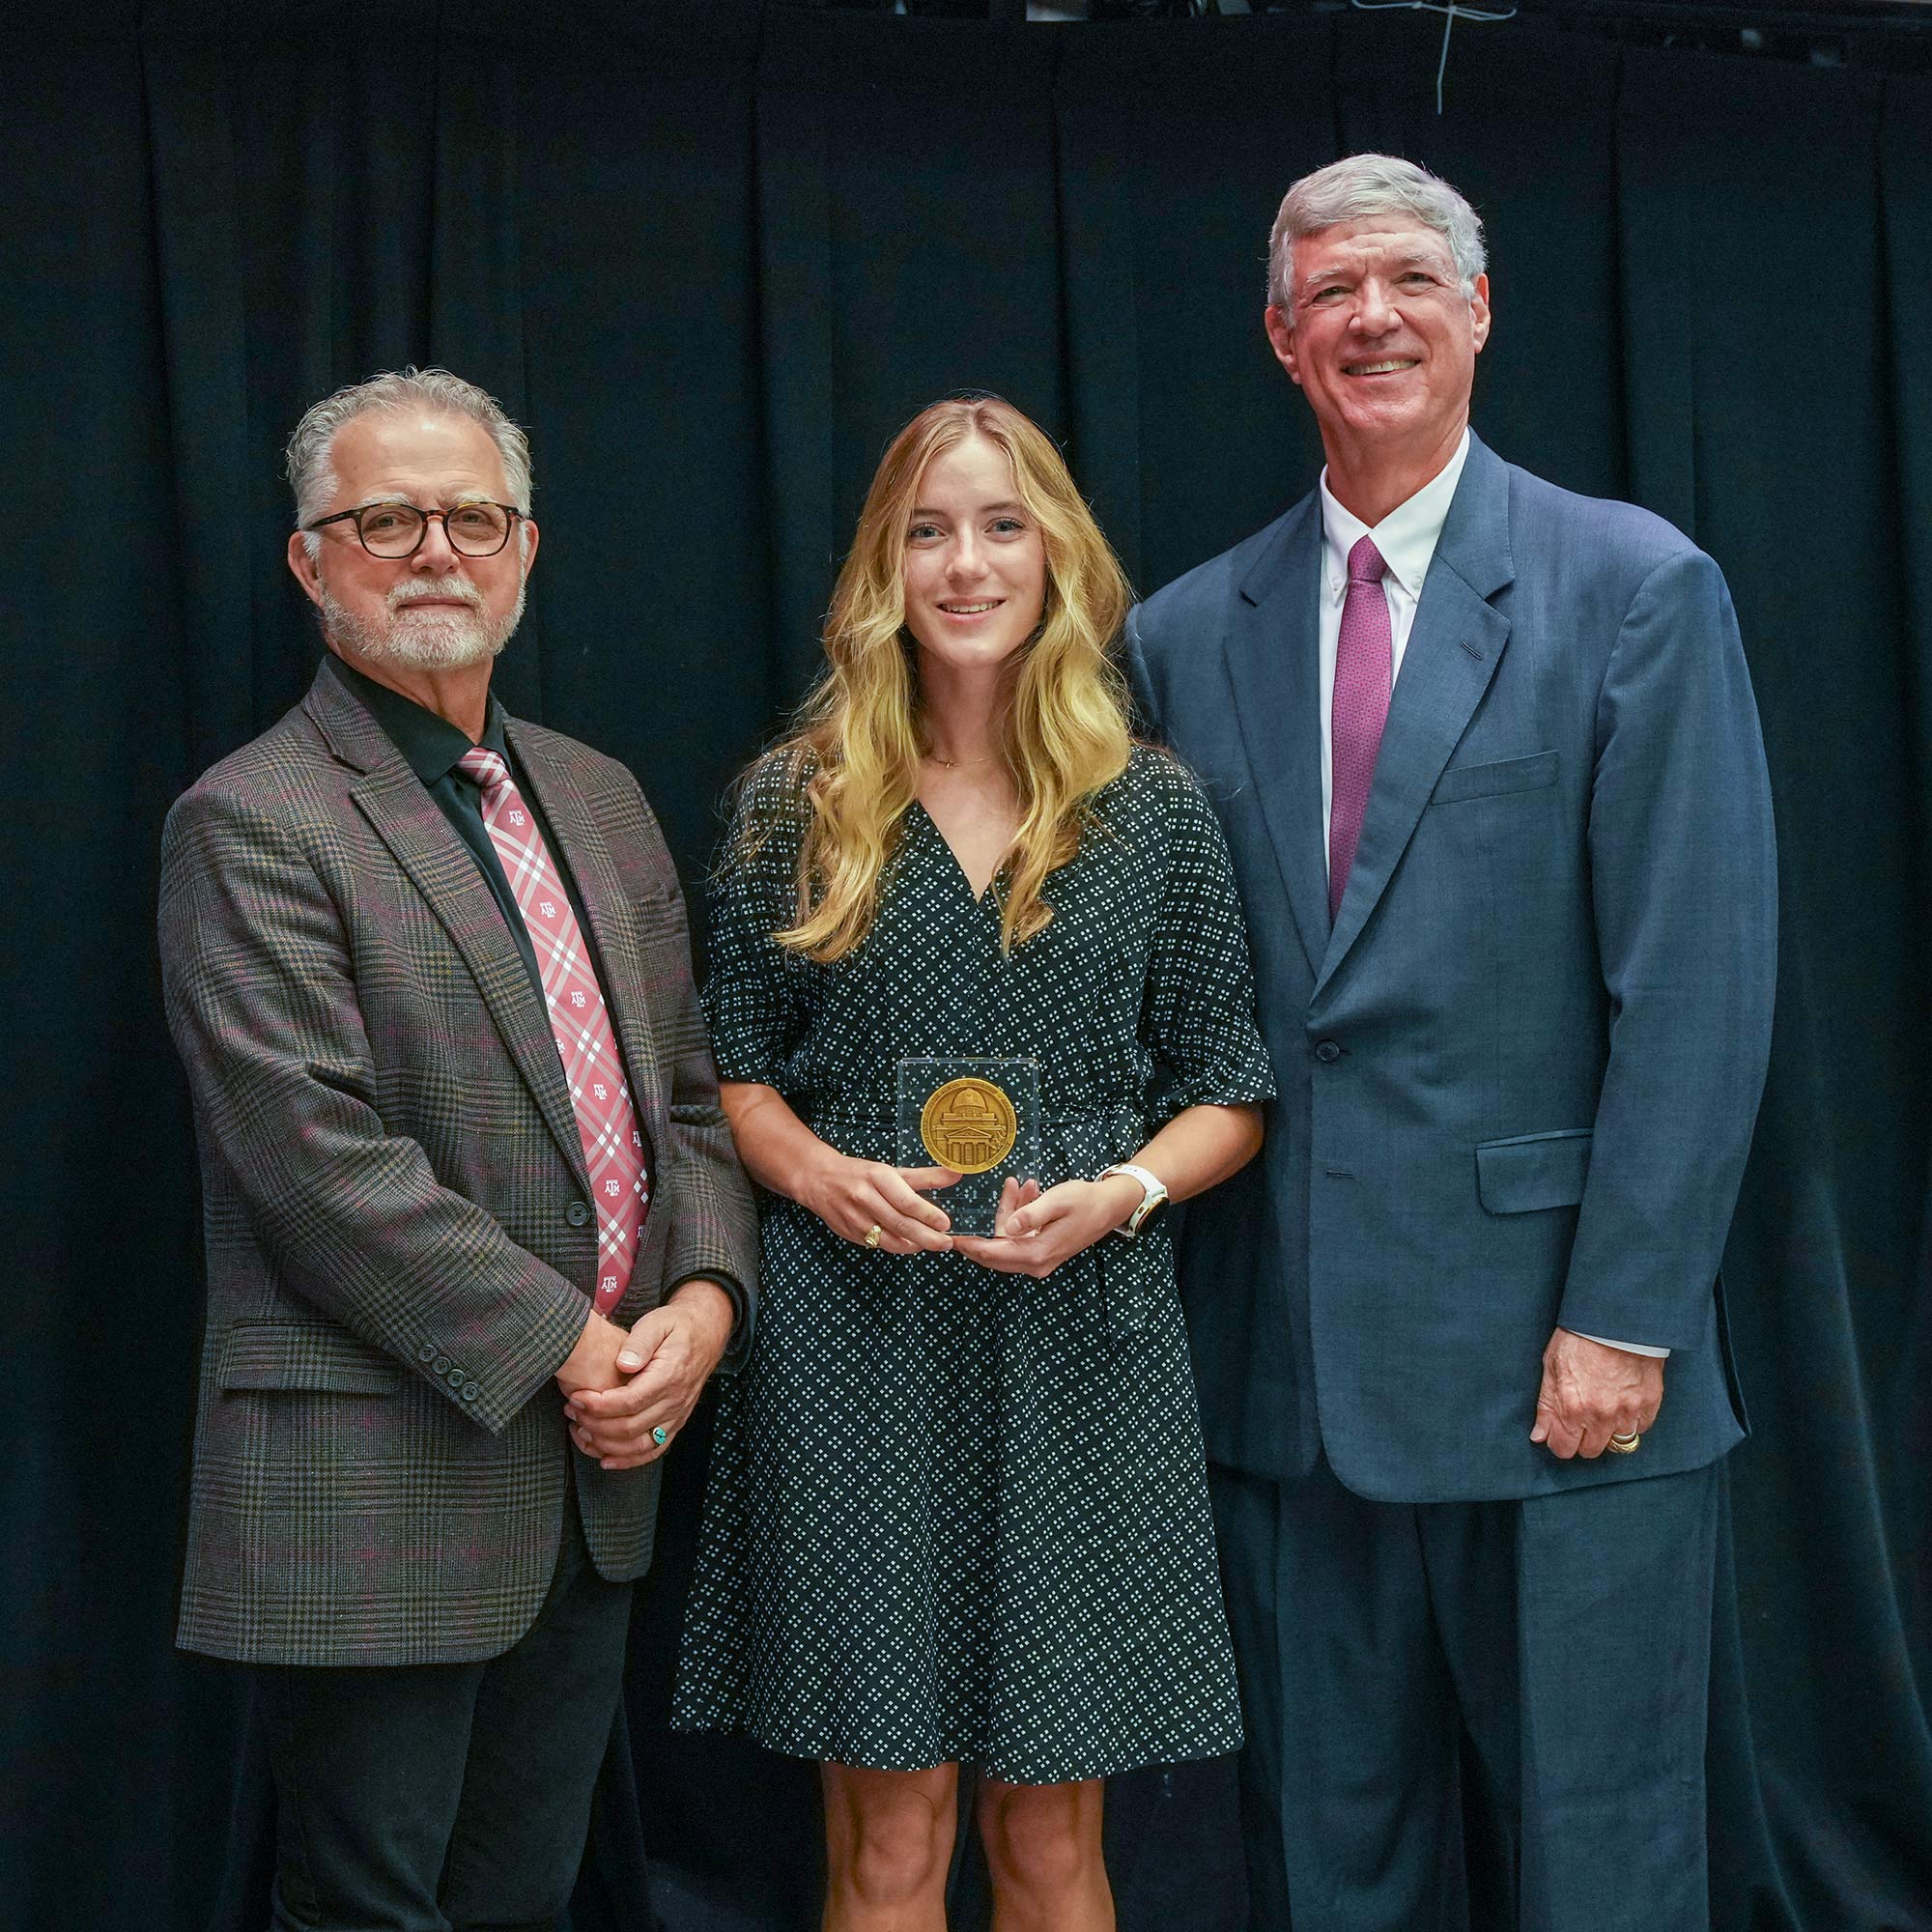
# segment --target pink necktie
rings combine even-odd
[[[640,1242],[649,1197],[642,1144],[612,1026],[575,915],[553,860],[501,755],[479,746],[464,754],[457,766],[481,786],[483,816],[531,940],[589,1175],[598,1226],[598,1273],[594,1305],[608,1315],[628,1286]]]
[[[1392,682],[1392,625],[1382,581],[1385,564],[1371,537],[1363,536],[1348,554],[1349,582],[1340,622],[1331,712],[1332,769],[1329,851],[1329,904],[1332,923],[1340,907],[1356,850],[1390,700]]]

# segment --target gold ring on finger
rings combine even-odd
[[[883,1228],[875,1222],[868,1230],[864,1237],[864,1243],[867,1248],[876,1250],[880,1245],[883,1237]]]
[[[1619,1455],[1627,1455],[1634,1453],[1640,1445],[1641,1435],[1638,1431],[1613,1433],[1605,1443],[1608,1450]]]

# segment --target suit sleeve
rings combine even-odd
[[[1700,1346],[1766,1074],[1775,986],[1776,882],[1772,805],[1758,720],[1730,597],[1714,561],[1687,550],[1661,562],[1642,582],[1625,617],[1599,696],[1588,836],[1598,947],[1610,1010],[1608,1056],[1594,1125],[1590,1165],[1558,1321],[1569,1330],[1682,1350]]]
[[[188,1077],[205,1161],[237,1194],[261,1248],[293,1292],[362,1339],[393,1355],[485,1429],[498,1433],[567,1357],[590,1314],[587,1298],[561,1274],[520,1245],[478,1205],[440,1184],[419,1143],[387,1131],[376,1106],[376,1072],[358,1004],[349,940],[332,898],[297,844],[269,813],[226,795],[193,790],[171,810],[163,837],[159,936],[166,1016]]]
[[[1123,657],[1131,695],[1134,731],[1155,745],[1165,742],[1163,724],[1153,690],[1144,639],[1146,606],[1137,604],[1129,611],[1123,633]]]
[[[673,886],[667,899],[668,952],[676,963],[670,980],[653,988],[652,1021],[669,1066],[669,1146],[660,1150],[653,1193],[672,1216],[667,1241],[665,1277],[668,1291],[696,1276],[720,1282],[731,1295],[736,1312],[732,1338],[719,1372],[731,1373],[742,1365],[754,1328],[758,1244],[753,1194],[738,1159],[719,1096],[717,1070],[691,970],[688,920],[682,894]],[[639,791],[637,798],[654,838],[662,839]],[[676,875],[668,852],[661,853],[663,866],[673,881]]]

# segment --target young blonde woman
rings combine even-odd
[[[1229,864],[1214,817],[1180,767],[1131,741],[1112,647],[1129,598],[1121,571],[1048,437],[1006,402],[983,398],[935,403],[895,437],[874,479],[827,619],[825,675],[793,736],[752,767],[715,895],[709,1009],[725,1106],[747,1169],[766,1191],[760,1328],[749,1371],[724,1386],[679,1676],[678,1722],[737,1730],[823,1766],[830,1932],[941,1927],[961,1766],[972,1772],[1001,1932],[1094,1932],[1115,1922],[1101,1853],[1101,1778],[1124,1768],[1230,1751],[1240,1727],[1171,1245],[1146,1179],[1107,1170],[1130,1162],[1179,1200],[1212,1185],[1254,1155],[1270,1082]],[[897,1061],[924,1056],[1030,1057],[1040,1065],[1040,1188],[1008,1189],[998,1238],[951,1233],[943,1170],[895,1166]]]

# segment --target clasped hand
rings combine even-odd
[[[564,1391],[566,1423],[579,1449],[608,1470],[639,1467],[663,1455],[688,1419],[729,1339],[734,1311],[728,1295],[713,1282],[695,1280],[683,1284],[665,1304],[646,1313],[629,1331],[593,1312],[577,1348],[555,1377]]]

